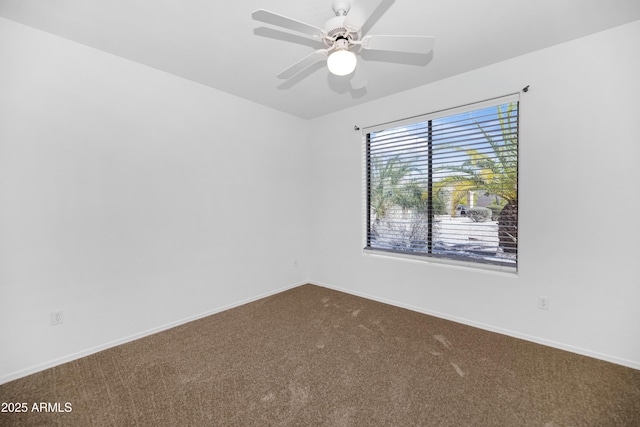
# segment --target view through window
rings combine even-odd
[[[387,128],[370,132],[366,136],[366,164],[367,212],[366,249],[448,258],[517,267],[518,230],[518,100],[501,100],[492,105],[483,104],[475,109],[448,115],[440,113],[433,118],[426,116]]]

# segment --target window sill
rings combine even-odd
[[[435,257],[429,257],[414,255],[367,249],[363,249],[363,256],[369,257],[398,260],[406,262],[410,262],[433,265],[440,267],[469,271],[470,270],[485,273],[496,274],[507,277],[517,278],[517,267],[491,264],[485,264],[474,262]]]

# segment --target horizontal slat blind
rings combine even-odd
[[[497,100],[448,115],[442,112],[432,116],[421,116],[412,122],[402,121],[401,125],[366,133],[366,180],[367,220],[366,249],[459,259],[474,262],[517,266],[518,102],[510,98]]]

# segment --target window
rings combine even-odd
[[[366,251],[381,251],[504,266],[517,267],[518,229],[518,99],[516,95],[366,129]]]

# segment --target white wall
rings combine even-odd
[[[307,122],[200,85],[0,18],[0,281],[0,383],[21,375],[190,318],[307,281],[307,162],[309,158],[306,137]],[[65,324],[51,327],[49,313],[64,310]]]
[[[311,145],[312,175],[311,277],[313,282],[426,312],[610,360],[640,369],[640,298],[638,197],[640,146],[639,96],[640,92],[640,57],[636,41],[640,40],[640,20],[630,24],[521,57],[314,120]],[[528,84],[531,90],[521,95],[519,273],[514,276],[362,255],[363,230],[362,139],[352,126],[366,126],[443,109],[519,91]],[[544,311],[537,308],[538,295],[550,297],[551,310]]]

